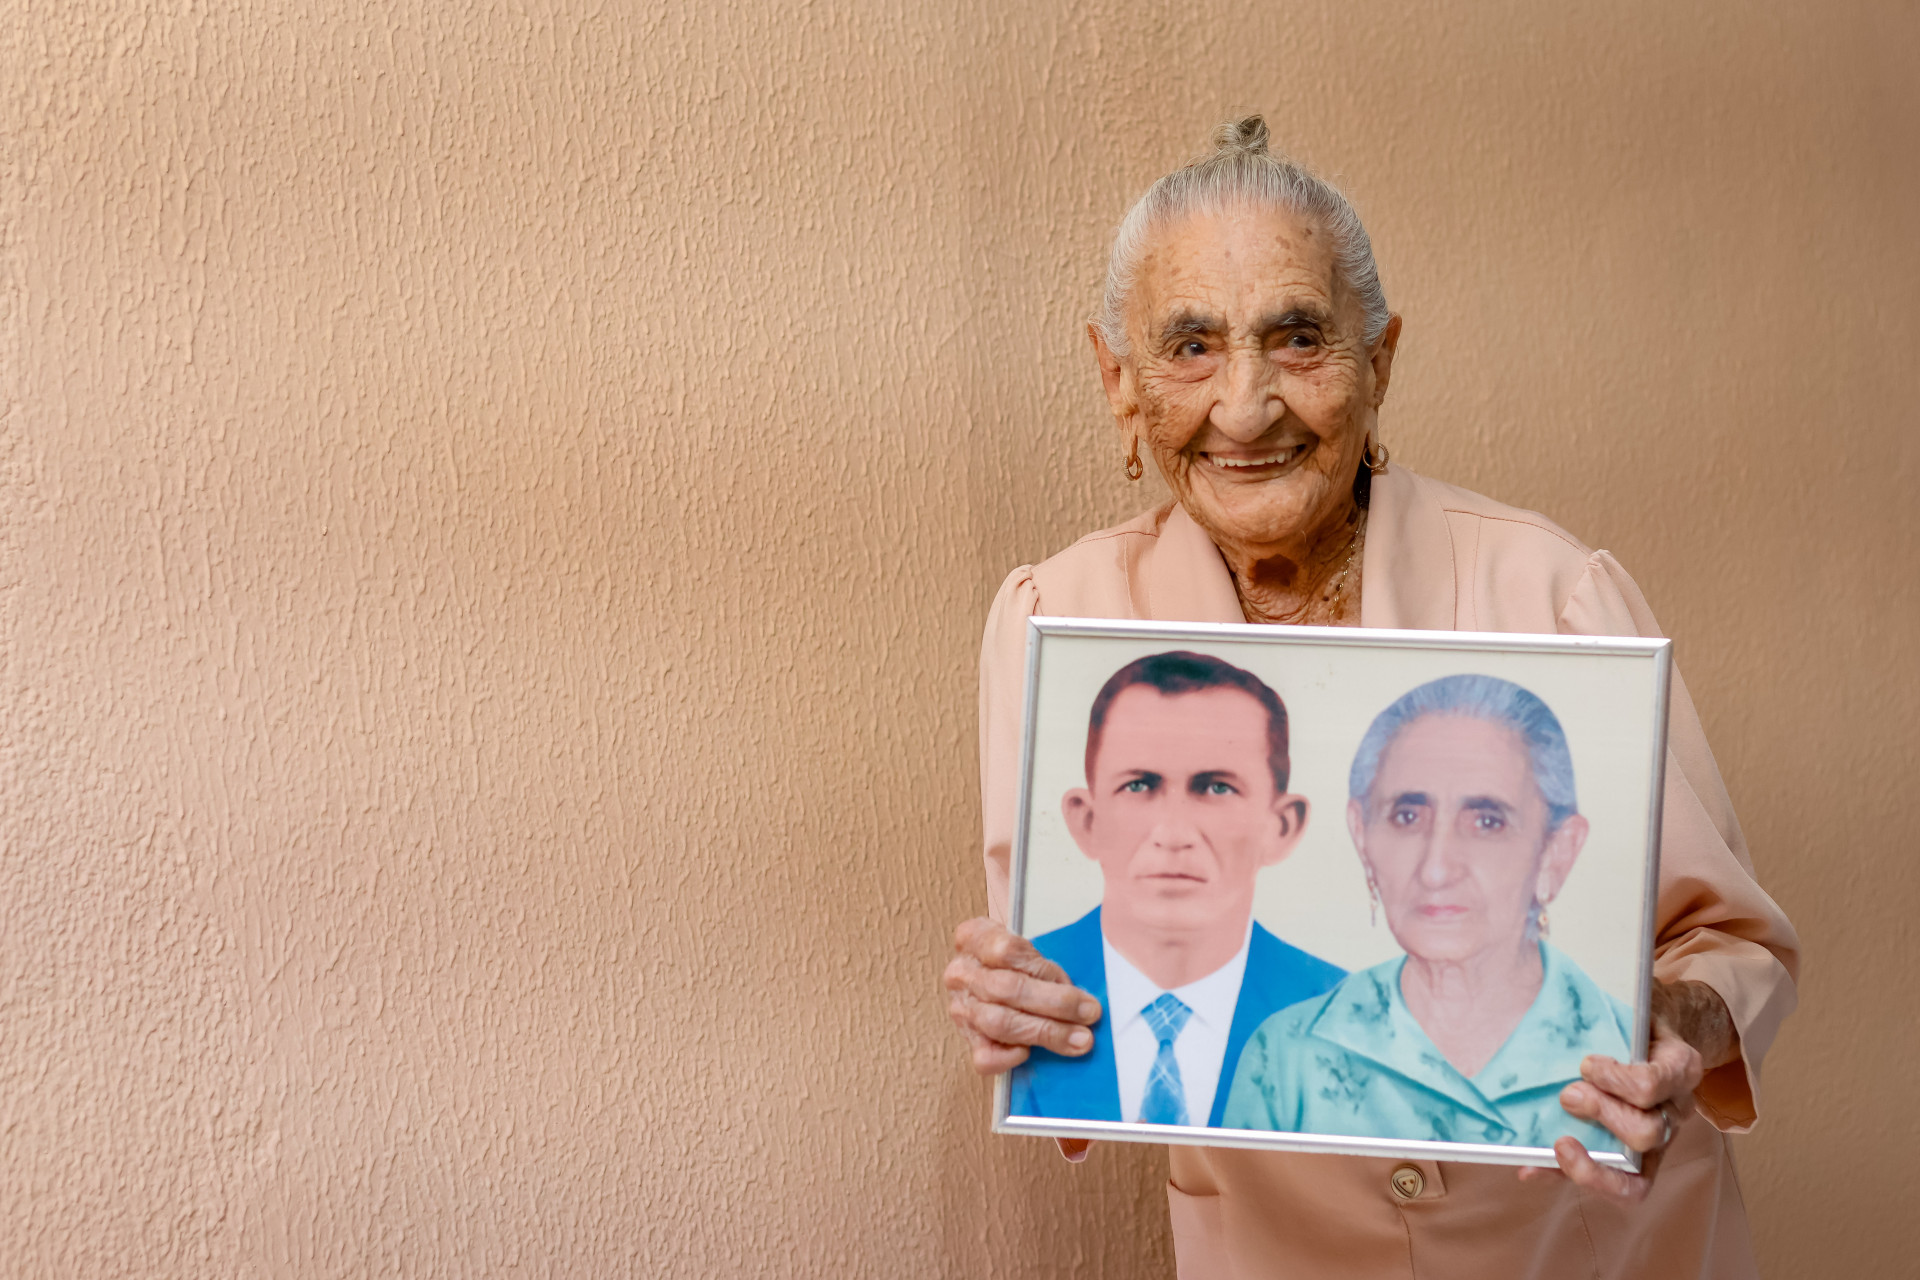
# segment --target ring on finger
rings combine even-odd
[[[1661,1137],[1657,1149],[1663,1149],[1670,1145],[1677,1127],[1673,1111],[1673,1104],[1669,1101],[1660,1103],[1659,1110],[1663,1125]]]

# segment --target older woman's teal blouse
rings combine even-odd
[[[1557,1100],[1561,1088],[1579,1077],[1581,1059],[1592,1053],[1628,1060],[1633,1019],[1628,1007],[1602,990],[1566,955],[1543,941],[1540,945],[1544,971],[1541,990],[1507,1041],[1475,1077],[1464,1076],[1441,1055],[1403,1002],[1400,983],[1404,956],[1352,974],[1327,993],[1273,1014],[1253,1033],[1240,1059],[1222,1121],[1225,1127],[1333,1135],[1545,1147],[1564,1134],[1576,1137],[1591,1150],[1622,1151],[1624,1147],[1609,1131],[1568,1114]]]

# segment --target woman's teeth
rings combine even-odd
[[[1250,458],[1230,458],[1210,453],[1206,456],[1214,465],[1230,468],[1249,468],[1273,465],[1289,460],[1299,452],[1299,445],[1262,456]]]

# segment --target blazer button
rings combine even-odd
[[[1412,1200],[1418,1197],[1424,1189],[1424,1175],[1415,1165],[1402,1165],[1395,1168],[1390,1175],[1390,1184],[1394,1194],[1404,1200]]]

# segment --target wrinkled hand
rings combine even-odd
[[[976,918],[962,923],[955,932],[955,954],[944,970],[943,983],[949,994],[949,1015],[969,1043],[973,1067],[980,1075],[998,1075],[1026,1060],[1033,1045],[1072,1057],[1086,1053],[1094,1041],[1088,1027],[1097,1022],[1103,1010],[1092,996],[1072,986],[1061,968],[1041,955],[1028,941],[987,918]]]
[[[1607,1128],[1629,1148],[1644,1155],[1639,1176],[1596,1163],[1577,1139],[1564,1136],[1554,1144],[1559,1169],[1529,1168],[1519,1171],[1522,1179],[1566,1176],[1583,1188],[1624,1203],[1640,1203],[1648,1193],[1666,1147],[1694,1112],[1694,1091],[1705,1073],[1702,1053],[1659,1020],[1654,1021],[1646,1064],[1621,1063],[1603,1055],[1588,1056],[1581,1065],[1582,1080],[1568,1085],[1559,1096],[1564,1109],[1572,1115]]]

